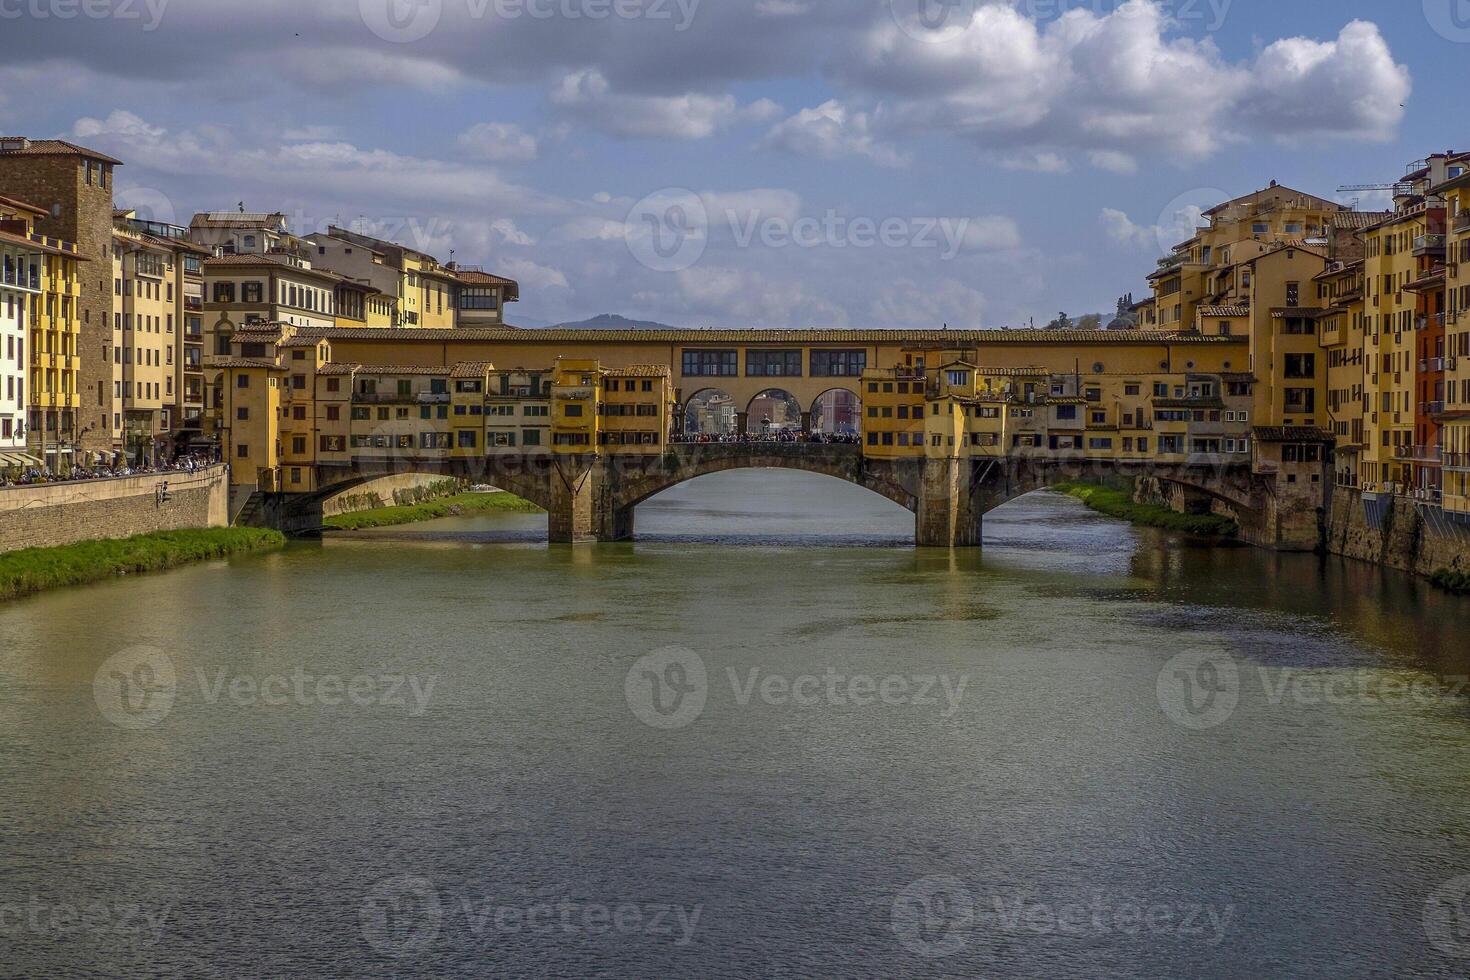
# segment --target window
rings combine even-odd
[[[241,284],[241,298],[244,303],[258,304],[263,302],[263,290],[262,283],[257,281],[245,282]]]
[[[246,458],[250,455],[248,444],[238,444],[236,448],[236,454],[238,458]]]
[[[754,377],[800,377],[802,373],[802,352],[798,350],[749,350],[746,355],[746,375]]]
[[[238,389],[245,389],[249,387],[249,375],[242,374],[237,376],[236,385]]]
[[[1290,379],[1309,379],[1315,377],[1315,354],[1286,354],[1284,360],[1284,377]]]
[[[866,351],[858,350],[813,350],[811,354],[811,376],[816,377],[859,377],[866,368]]]
[[[1074,420],[1077,418],[1077,407],[1074,405],[1060,405],[1054,406],[1056,411],[1056,418],[1061,421]]]
[[[542,432],[538,429],[525,429],[522,434],[522,445],[528,447],[542,445]]]
[[[738,352],[734,350],[685,350],[682,355],[682,374],[691,377],[738,377]]]
[[[583,416],[583,406],[579,404],[567,404],[564,409],[565,416],[570,418]]]
[[[478,443],[478,433],[474,430],[459,430],[457,433],[457,447],[463,449],[472,449],[477,447]]]

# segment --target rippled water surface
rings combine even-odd
[[[915,551],[911,515],[860,489],[822,478],[754,470],[699,479],[643,505],[634,545],[548,549],[541,515],[489,515],[292,545],[287,551],[46,595],[0,606],[0,966],[4,975],[740,977],[1302,977],[1463,975],[1470,955],[1470,784],[1469,603],[1366,565],[1203,545],[1102,519],[1060,495],[1032,494],[987,517],[984,554]]]

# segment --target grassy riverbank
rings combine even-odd
[[[381,508],[334,516],[326,519],[324,523],[329,530],[358,530],[394,526],[444,518],[488,512],[538,512],[540,508],[510,493],[496,492],[492,493],[462,493],[425,503]]]
[[[1440,588],[1450,592],[1462,595],[1470,595],[1470,574],[1452,571],[1448,569],[1440,569],[1430,576],[1431,583]]]
[[[89,583],[121,575],[158,571],[200,561],[227,557],[231,555],[283,547],[287,539],[277,531],[250,528],[215,528],[161,532],[124,539],[87,541],[59,547],[28,549],[0,555],[0,601],[59,587]]]
[[[1128,492],[1094,484],[1080,483],[1068,483],[1055,486],[1053,490],[1069,495],[1081,501],[1094,511],[1136,524],[1191,534],[1224,537],[1235,536],[1239,527],[1230,519],[1213,514],[1201,515],[1181,514],[1163,506],[1135,503]]]

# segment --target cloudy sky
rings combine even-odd
[[[202,209],[284,210],[303,232],[340,221],[521,280],[524,298],[511,321],[564,321],[607,311],[689,326],[995,326],[1107,308],[1142,281],[1162,247],[1186,237],[1191,212],[1274,179],[1331,197],[1338,184],[1391,182],[1411,159],[1469,142],[1463,101],[1445,96],[1468,80],[1470,22],[1456,0],[614,0],[0,0],[0,132],[69,138],[119,156],[118,199],[160,219],[183,222]]]

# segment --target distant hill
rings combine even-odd
[[[677,328],[653,321],[635,320],[614,314],[602,314],[580,321],[557,324],[556,328],[569,329],[614,330],[672,330]]]

